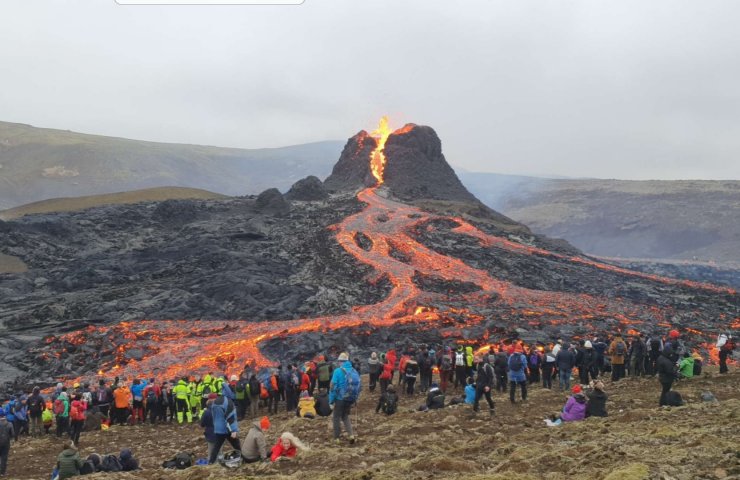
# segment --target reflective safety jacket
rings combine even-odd
[[[181,379],[177,384],[173,390],[173,394],[177,399],[182,400],[187,400],[190,394],[190,390],[186,382]]]

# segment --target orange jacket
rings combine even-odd
[[[116,408],[129,408],[132,398],[131,392],[128,387],[118,387],[113,393],[114,399],[114,403]]]

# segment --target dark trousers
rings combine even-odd
[[[237,414],[238,420],[243,420],[245,416],[251,400],[247,397],[243,399],[236,399],[237,407]]]
[[[84,420],[71,420],[70,436],[76,447],[79,442],[81,432],[84,425]]]
[[[268,413],[277,413],[279,398],[279,393],[276,391],[272,391],[274,392],[270,392],[268,399]]]
[[[432,375],[432,369],[425,369],[420,371],[420,388],[422,392],[426,392],[431,385]]]
[[[729,357],[729,353],[727,350],[721,349],[719,355],[719,373],[723,374],[728,372],[727,361],[728,355]]]
[[[6,472],[8,456],[10,448],[9,443],[5,445],[0,445],[0,475],[5,475]]]
[[[65,433],[69,434],[69,417],[65,417],[57,416],[56,419],[56,433],[57,437],[61,437]]]
[[[660,356],[660,352],[658,351],[650,350],[649,355],[649,365],[650,365],[649,369],[647,373],[650,375],[655,375],[657,371],[656,366],[657,360]]]
[[[416,381],[416,377],[408,377],[407,375],[406,380],[406,391],[408,395],[413,395],[414,393],[414,386]]]
[[[553,368],[551,367],[543,367],[542,372],[542,377],[543,387],[549,389],[553,388],[552,387],[552,376]]]
[[[540,372],[539,367],[530,367],[529,370],[529,382],[530,384],[535,383],[539,383],[540,379]]]
[[[667,405],[666,397],[667,393],[671,390],[671,385],[672,387],[673,380],[671,380],[667,382],[661,381],[661,385],[662,389],[659,404],[661,406]]]
[[[496,374],[496,390],[501,393],[505,393],[508,382],[508,378],[506,372],[502,372],[504,373],[500,373]]]
[[[388,379],[380,379],[379,381],[380,385],[380,389],[381,395],[386,392],[388,386],[390,382],[390,380]]]
[[[513,404],[515,402],[515,398],[516,386],[518,383],[521,387],[521,394],[522,400],[527,400],[527,381],[521,381],[517,382],[513,381],[509,382],[510,386],[510,400]]]
[[[319,380],[318,383],[319,390],[320,389],[325,389],[328,391],[330,384],[330,380],[326,380],[326,381]]]
[[[644,374],[643,370],[644,360],[643,356],[633,356],[631,359],[631,376],[641,376]]]
[[[233,448],[241,452],[241,447],[240,442],[238,438],[233,438],[228,434],[216,434],[216,439],[214,443],[214,447],[211,452],[208,462],[211,464],[215,463],[219,453],[224,443],[224,442],[228,441]]]
[[[484,386],[478,386],[476,388],[475,401],[474,399],[473,409],[475,412],[479,411],[479,403],[480,399],[484,396],[489,406],[489,410],[494,410],[494,403],[491,396],[491,388],[486,392]]]
[[[455,366],[455,383],[454,387],[457,388],[459,384],[464,388],[466,384],[466,366]]]
[[[107,417],[109,416],[110,404],[99,404],[98,407],[100,411],[103,415]]]
[[[617,381],[620,379],[625,377],[625,365],[623,364],[613,364],[612,367],[612,381]]]
[[[378,379],[380,372],[376,372],[374,373],[370,373],[369,376],[369,391],[373,392],[375,390]]]
[[[350,437],[353,437],[353,431],[349,415],[353,404],[352,403],[348,403],[342,400],[336,400],[334,405],[333,416],[333,435],[336,440],[340,437],[341,424],[343,424],[347,433]]]

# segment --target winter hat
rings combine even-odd
[[[301,398],[308,398],[310,397],[308,392],[307,390],[303,390],[300,395]]]
[[[572,393],[577,394],[581,393],[582,391],[581,386],[578,384],[577,384],[572,387]]]
[[[63,387],[63,383],[59,382],[58,384],[57,382],[56,388],[58,389],[62,389]]]
[[[371,354],[371,358],[374,360],[377,359],[377,354],[376,352],[372,352]]]
[[[585,348],[588,349],[592,349],[593,347],[591,342],[590,341],[586,341],[584,345]]]
[[[348,353],[344,352],[343,352],[339,355],[338,360],[341,361],[347,361],[349,360],[349,356]]]
[[[680,335],[678,331],[674,329],[669,332],[669,337],[673,339],[675,339],[679,338]]]
[[[271,425],[269,418],[267,416],[263,416],[261,420],[260,421],[260,427],[263,431],[269,429]]]
[[[230,377],[230,381],[238,381],[238,377],[239,376],[233,375]]]
[[[0,409],[0,418],[5,418],[6,416],[6,414],[4,410]]]
[[[431,386],[431,388],[439,388],[439,385],[436,383],[432,383]]]
[[[215,393],[210,393],[207,398],[210,400],[214,400],[218,398],[218,395]]]

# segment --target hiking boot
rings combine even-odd
[[[334,439],[334,443],[337,445],[340,445],[341,444],[341,440],[339,438],[335,438],[337,439]]]
[[[354,444],[356,442],[356,438],[354,436],[350,436],[349,441],[350,444]]]
[[[495,410],[493,409],[489,409],[489,414],[491,417],[495,416]]]

